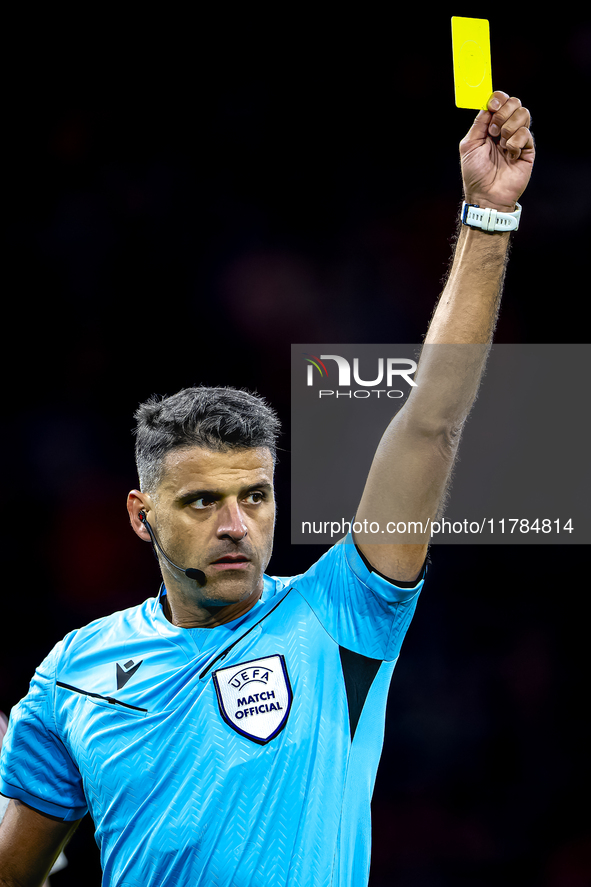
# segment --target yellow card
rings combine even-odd
[[[489,21],[485,19],[466,18],[453,16],[451,20],[455,93],[455,102],[457,107],[479,110],[486,109],[487,103],[492,93],[492,78]]]

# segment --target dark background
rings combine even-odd
[[[286,425],[277,481],[280,510],[276,547],[269,573],[293,574],[307,567],[325,548],[289,545],[290,343],[421,341],[447,269],[461,191],[457,146],[476,114],[454,106],[450,29],[452,13],[490,18],[494,87],[519,96],[532,113],[538,157],[514,243],[496,342],[587,342],[590,164],[589,129],[590,24],[556,12],[542,16],[475,5],[428,14],[366,7],[353,12],[274,8],[264,11],[221,9],[217,21],[199,10],[126,14],[101,8],[84,14],[32,13],[8,31],[9,68],[4,105],[6,247],[4,312],[3,453],[4,576],[0,708],[7,712],[25,692],[35,667],[64,633],[105,613],[138,603],[158,590],[157,564],[129,527],[124,499],[136,482],[131,429],[139,401],[197,383],[255,388],[273,403]],[[374,798],[373,887],[580,887],[589,883],[587,609],[586,546],[433,546],[431,572],[394,676],[384,751]],[[69,867],[52,878],[52,887],[100,883],[97,853],[88,816],[67,850]]]

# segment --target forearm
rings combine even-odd
[[[438,433],[455,435],[465,420],[475,399],[486,362],[496,323],[501,296],[509,247],[509,234],[489,234],[461,226],[450,274],[435,311],[426,336],[416,377],[418,387],[414,389],[407,405],[408,411],[418,423]]]
[[[490,234],[461,225],[449,278],[436,307],[424,344],[490,344],[496,323],[507,261],[510,235],[506,233]]]

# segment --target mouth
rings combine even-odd
[[[210,566],[218,570],[238,570],[247,568],[250,563],[249,559],[243,555],[235,554],[227,554],[212,562]]]

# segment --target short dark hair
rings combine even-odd
[[[154,395],[139,406],[135,413],[136,425],[134,432],[136,437],[135,454],[140,486],[142,492],[154,492],[162,479],[163,463],[167,454],[173,450],[194,446],[200,446],[214,450],[265,447],[269,449],[275,464],[280,424],[277,414],[260,395],[245,390],[228,387],[214,388],[201,386],[185,388],[170,396]]]

